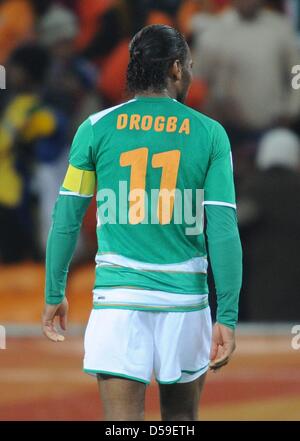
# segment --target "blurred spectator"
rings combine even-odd
[[[39,23],[39,34],[40,42],[50,47],[60,41],[64,42],[65,41],[69,43],[73,41],[77,34],[78,30],[78,25],[77,18],[72,12],[65,8],[54,3],[46,12],[41,19]]]
[[[49,9],[55,0],[29,0],[32,6],[36,16],[37,20],[41,18]]]
[[[101,18],[98,23],[98,30],[83,51],[84,56],[98,63],[101,69],[97,84],[99,91],[103,97],[105,106],[115,105],[126,98],[125,84],[126,71],[128,60],[128,45],[131,38],[137,31],[147,24],[161,22],[174,25],[175,21],[176,13],[180,4],[180,0],[115,0],[110,7],[106,8],[104,12],[101,9]]]
[[[91,42],[101,27],[102,17],[106,11],[112,7],[114,0],[78,0],[77,3],[78,7],[78,11],[80,23],[80,32],[77,38],[77,47],[82,51],[89,46]]]
[[[49,49],[52,56],[52,62],[48,70],[45,85],[45,99],[55,112],[58,123],[56,132],[52,137],[39,141],[36,149],[38,165],[35,171],[34,180],[36,191],[39,196],[39,215],[40,239],[43,251],[45,250],[48,232],[51,222],[51,214],[66,167],[67,159],[66,147],[71,141],[77,128],[87,116],[99,110],[100,104],[99,96],[95,92],[95,84],[97,77],[97,69],[77,54],[76,41],[79,29],[77,16],[70,10],[54,3],[49,10],[44,14],[39,23],[38,32],[40,42]],[[57,156],[52,156],[54,143],[58,146],[63,153]]]
[[[55,130],[47,136],[38,139],[35,144],[34,153],[34,167],[31,173],[32,183],[31,188],[32,192],[37,196],[36,223],[36,238],[38,241],[39,251],[43,257],[45,253],[48,235],[52,219],[52,212],[60,186],[63,180],[67,166],[68,160],[68,121],[64,114],[58,110],[51,108],[52,116],[55,120]]]
[[[258,172],[252,175],[244,184],[239,196],[239,222],[242,235],[244,254],[244,277],[242,301],[249,320],[262,321],[276,320],[280,321],[299,320],[300,302],[299,289],[300,285],[299,256],[300,231],[299,224],[300,200],[300,145],[298,137],[286,129],[274,129],[266,134],[262,139],[259,145],[256,161]]]
[[[180,8],[178,12],[178,16],[177,21],[179,30],[183,33],[189,38],[193,32],[197,34],[203,30],[203,24],[201,23],[206,23],[207,19],[213,18],[213,15],[222,11],[229,6],[231,0],[183,0],[181,4]]]
[[[201,11],[201,6],[200,1],[196,0],[186,0],[182,2],[181,3],[177,17],[177,22],[178,28],[182,34],[183,33],[188,39],[190,36],[192,31],[191,27],[191,23],[192,19],[197,13]]]
[[[34,10],[30,1],[28,0],[0,0],[0,64],[5,64],[10,54],[18,45],[31,38],[33,34],[34,21],[35,19]]]
[[[72,136],[80,123],[85,119],[87,115],[96,112],[99,108],[99,99],[94,92],[94,88],[97,76],[97,71],[89,62],[79,56],[76,50],[76,38],[79,30],[77,17],[69,10],[61,6],[54,4],[42,18],[39,23],[38,29],[39,35],[39,41],[47,47],[51,52],[53,61],[49,69],[45,86],[46,92],[46,99],[54,108],[58,109],[66,115],[69,119],[69,131]]]
[[[102,69],[98,81],[98,89],[103,97],[106,107],[118,104],[126,99],[126,71],[129,59],[128,47],[129,43],[129,39],[123,39],[111,52],[111,53],[106,59],[102,66]]]
[[[195,59],[195,74],[206,80],[209,86],[209,92],[207,102],[207,112],[227,126],[234,145],[245,142],[256,142],[266,130],[281,123],[290,124],[299,115],[300,105],[300,97],[291,87],[291,69],[299,60],[296,35],[286,17],[273,11],[264,9],[262,0],[233,0],[233,8],[214,18],[208,29],[196,36]]]
[[[78,8],[77,5],[77,1],[71,0],[56,0],[56,3],[62,4],[64,6],[70,9],[74,10],[74,12],[76,12]],[[103,1],[105,0],[101,0]]]
[[[36,37],[35,30],[36,21],[47,11],[53,1],[54,0],[0,0],[0,64],[5,64],[13,50],[29,41],[33,41]]]
[[[286,0],[266,0],[265,3],[267,7],[281,13],[284,13],[286,8],[287,2]]]
[[[34,159],[34,148],[38,140],[52,136],[57,131],[57,122],[54,114],[44,106],[41,92],[43,83],[49,64],[49,56],[47,51],[39,46],[31,44],[15,50],[12,54],[8,67],[8,85],[10,92],[10,97],[0,121],[0,221],[1,225],[0,234],[0,258],[7,263],[19,261],[27,257],[38,258],[38,252],[31,214],[31,207],[29,189],[32,173],[32,167]]]
[[[186,26],[189,34],[193,35],[193,40],[195,40],[196,46],[195,56],[196,58],[196,70],[197,68],[197,51],[198,45],[201,40],[202,35],[205,31],[209,30],[211,26],[215,23],[218,18],[217,14],[225,10],[229,6],[230,2],[225,0],[221,2],[217,0],[202,0],[198,1],[196,0],[196,4],[198,5],[198,10],[188,18],[187,16],[188,21]]]
[[[202,108],[207,98],[208,90],[207,86],[205,82],[199,79],[194,78],[192,81],[188,94],[186,98],[186,105],[187,105],[197,110],[202,110]]]
[[[90,43],[85,49],[83,53],[84,56],[90,59],[97,60],[101,63],[104,57],[109,56],[111,53],[123,39],[128,39],[139,29],[145,24],[145,22],[148,10],[145,6],[148,2],[147,0],[132,0],[128,2],[125,0],[115,0],[112,4],[103,14],[98,23],[98,29]]]

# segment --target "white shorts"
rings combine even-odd
[[[99,373],[112,375],[131,379],[149,384],[153,373],[157,381],[162,384],[183,383],[193,381],[207,371],[209,362],[212,329],[210,307],[201,310],[190,312],[159,312],[118,309],[96,309],[92,310],[86,331],[84,343],[85,348],[84,365],[84,371],[95,375]]]

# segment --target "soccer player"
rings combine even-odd
[[[143,420],[145,389],[153,373],[159,385],[162,420],[197,420],[200,396],[208,369],[215,371],[227,364],[235,348],[235,330],[238,313],[238,298],[241,285],[242,255],[237,224],[234,184],[229,139],[220,124],[183,104],[192,78],[192,59],[187,43],[179,31],[164,25],[152,25],[142,29],[131,41],[126,84],[135,97],[124,103],[92,115],[80,126],[71,147],[69,167],[54,209],[52,226],[48,240],[46,264],[46,302],[43,318],[43,331],[52,341],[63,341],[64,337],[55,329],[55,316],[59,317],[61,328],[65,330],[68,307],[65,288],[69,264],[74,250],[82,219],[97,186],[98,225],[97,230],[99,248],[96,258],[96,278],[93,293],[93,307],[85,335],[84,371],[97,376],[106,420]],[[202,221],[205,206],[207,243],[217,292],[217,320],[212,331],[207,286],[207,251]]]

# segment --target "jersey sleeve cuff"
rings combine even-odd
[[[203,205],[211,205],[220,206],[224,206],[232,208],[236,210],[237,208],[236,203],[226,202],[220,201],[216,201],[208,200],[203,202]]]

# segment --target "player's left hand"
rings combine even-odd
[[[223,325],[219,323],[215,323],[213,330],[211,351],[210,358],[210,363],[209,368],[215,372],[228,363],[232,354],[234,351],[236,346],[235,341],[235,331],[227,326]]]
[[[67,327],[67,323],[68,303],[66,296],[62,302],[62,303],[55,305],[45,304],[45,306],[42,317],[42,329],[45,336],[51,340],[55,342],[61,342],[65,340],[65,337],[58,332],[55,323],[55,317],[58,316],[61,329],[65,331]]]

